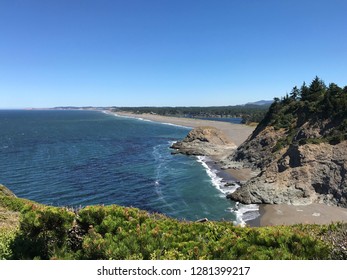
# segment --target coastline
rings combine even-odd
[[[251,227],[284,225],[303,224],[328,224],[334,222],[347,222],[347,209],[335,206],[330,206],[323,204],[315,203],[315,204],[295,206],[297,205],[279,205],[263,204],[259,205],[259,216],[252,220],[247,221],[246,224]],[[157,122],[194,128],[200,126],[212,126],[223,131],[238,146],[245,141],[255,128],[245,125],[216,121],[172,117],[148,114],[135,114],[127,112],[109,112],[121,116],[135,118]],[[222,171],[225,172],[237,181],[245,181],[251,178],[255,174],[249,169],[240,170],[228,169]],[[218,166],[219,159],[214,157],[213,159]]]
[[[109,112],[111,113],[120,116],[135,118],[140,119],[149,120],[155,122],[170,124],[192,128],[203,126],[211,126],[216,128],[222,131],[238,146],[244,142],[247,138],[253,131],[256,127],[253,127],[241,124],[235,124],[227,122],[215,121],[196,119],[173,117],[164,116],[151,114],[136,114],[128,112]]]
[[[135,114],[127,112],[109,112],[112,114],[122,117],[134,118],[146,121],[158,122],[159,123],[186,127],[192,129],[197,127],[206,126],[214,127],[222,131],[233,143],[237,143],[237,146],[245,141],[255,128],[245,125],[226,122],[186,118],[172,117],[149,114]],[[230,155],[228,154],[209,156],[198,156],[198,160],[203,165],[212,181],[212,183],[225,197],[229,192],[233,192],[238,186],[237,182],[241,182],[246,181],[255,175],[251,169],[241,169],[243,170],[227,169],[223,168],[221,161]],[[247,225],[250,220],[255,219],[259,214],[257,205],[240,205],[236,208],[230,206],[230,211],[236,215],[236,223],[242,225]],[[228,186],[228,182],[233,184]]]

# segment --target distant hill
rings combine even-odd
[[[270,106],[273,102],[273,100],[262,100],[254,102],[249,102],[245,104],[246,106],[249,105],[254,105],[265,106],[263,105],[267,106],[266,105]]]

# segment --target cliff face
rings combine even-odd
[[[189,132],[189,133],[184,139],[173,144],[170,148],[176,149],[177,152],[188,155],[195,155],[216,156],[221,157],[219,156],[227,155],[236,149],[236,145],[221,131],[213,127],[198,127]]]
[[[244,203],[297,204],[309,204],[313,202],[323,202],[327,204],[342,206],[347,208],[347,141],[344,141],[339,144],[333,145],[322,143],[318,145],[312,144],[308,144],[301,146],[291,146],[280,152],[272,162],[261,171],[259,175],[253,178],[240,188],[228,196],[231,198]]]
[[[228,159],[234,166],[249,167],[258,170],[259,174],[251,179],[228,197],[244,203],[297,204],[308,204],[314,202],[322,202],[328,204],[347,207],[347,86],[343,90],[332,83],[328,89],[317,77],[309,87],[303,86],[301,90],[294,88],[292,95],[274,102],[264,119],[258,126],[252,134]]]
[[[238,148],[229,158],[232,162],[240,162],[245,167],[256,169],[263,169],[273,161],[274,154],[272,151],[278,140],[284,136],[285,132],[282,130],[275,131],[273,127],[266,127],[265,129],[261,129],[257,128],[249,138],[241,145]]]

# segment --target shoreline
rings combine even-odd
[[[148,120],[155,122],[166,124],[176,125],[185,127],[189,128],[193,128],[201,126],[211,126],[216,128],[222,131],[238,146],[244,142],[253,131],[256,127],[253,127],[241,124],[236,124],[227,122],[206,120],[175,117],[171,117],[158,115],[146,114],[136,114],[128,112],[110,112],[109,112],[118,116],[122,116],[127,117],[139,119]]]
[[[308,205],[290,205],[280,204],[282,205],[262,204],[259,205],[259,216],[252,220],[247,221],[246,224],[251,227],[255,227],[302,224],[328,224],[334,222],[347,222],[347,209],[335,206],[329,206],[325,204],[316,203]],[[135,114],[127,112],[109,112],[116,115],[140,119],[169,124],[182,126],[190,128],[194,128],[200,126],[212,126],[223,131],[238,146],[245,141],[255,128],[240,124],[235,124],[226,122],[205,120],[183,118],[146,114]],[[217,163],[222,159],[212,158],[216,165],[224,172],[228,174],[237,181],[246,181],[255,175],[251,170],[244,169],[240,170],[232,169],[224,169]]]
[[[214,161],[211,157],[205,156],[197,156],[197,161],[201,163],[205,169],[212,182],[212,184],[218,191],[224,195],[224,199],[228,200],[226,196],[229,192],[235,191],[238,185],[235,177],[225,170],[221,169],[219,164]],[[259,217],[259,206],[255,204],[249,205],[239,205],[237,201],[229,200],[234,203],[234,206],[226,208],[235,215],[235,221],[231,221],[236,225],[246,226],[251,221]]]
[[[135,114],[127,112],[113,113],[114,114],[121,117],[125,117],[134,118],[146,121],[151,121],[166,124],[177,125],[192,128],[190,129],[201,126],[212,126],[222,131],[229,137],[232,142],[237,143],[237,146],[245,141],[255,128],[240,124],[235,124],[227,122],[216,121],[196,119],[181,118],[147,114]],[[229,154],[228,155],[218,156],[205,156],[207,160],[203,160],[210,170],[214,170],[215,175],[219,177],[221,181],[221,186],[217,187],[218,190],[226,196],[228,191],[233,191],[237,187],[238,183],[246,181],[255,175],[254,171],[247,169],[238,170],[230,168],[227,169],[223,168],[221,161],[226,158]],[[236,223],[244,226],[248,225],[258,218],[260,214],[258,210],[259,206],[254,204],[250,205],[239,206],[239,208],[231,208],[236,216]],[[227,187],[225,186],[226,183],[233,183],[237,184]],[[211,179],[213,181],[212,176]]]
[[[216,121],[196,119],[183,118],[146,114],[136,114],[125,112],[110,112],[116,116],[140,119],[138,120],[157,122],[163,124],[181,126],[192,129],[196,127],[205,126],[209,126],[217,128],[226,134],[232,142],[240,144],[244,142],[256,127],[252,127],[240,124],[236,124],[227,122]],[[220,186],[215,186],[226,198],[227,193],[236,189],[239,182],[245,181],[251,178],[255,174],[249,169],[238,170],[232,169],[224,169],[221,162],[228,155],[218,156],[202,156],[207,159],[197,159],[205,163],[206,167],[220,179]],[[245,205],[232,211],[235,215],[236,223],[242,225],[247,225],[249,220],[250,219],[254,219],[254,215],[258,216],[258,206],[256,205],[249,206]],[[214,186],[215,183],[214,178],[209,175]],[[236,183],[232,185],[227,187],[226,183]],[[252,213],[257,212],[257,215]],[[229,209],[234,209],[233,207]]]

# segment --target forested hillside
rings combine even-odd
[[[347,85],[343,89],[334,83],[330,83],[328,87],[320,78],[316,77],[308,87],[305,83],[299,88],[295,86],[290,94],[280,99],[276,98],[265,117],[260,124],[253,135],[254,138],[265,126],[272,126],[277,130],[284,129],[286,137],[282,138],[276,145],[276,149],[282,148],[286,145],[293,143],[299,144],[327,142],[331,144],[336,144],[347,139]]]
[[[230,106],[199,107],[119,107],[112,109],[117,112],[118,110],[131,112],[139,114],[156,114],[166,116],[184,117],[193,118],[242,118],[242,123],[247,123],[254,122],[259,123],[264,117],[269,107],[268,104],[261,105],[249,104],[244,105]]]
[[[252,134],[235,152],[231,157],[231,160],[242,162],[243,166],[261,169],[260,173],[230,195],[234,199],[245,203],[308,204],[317,202],[347,207],[347,107],[347,87],[339,87],[336,83],[331,83],[327,86],[320,78],[315,77],[308,87],[305,83],[299,88],[295,86],[291,92],[281,99],[276,98],[270,108],[265,117],[256,128]]]

